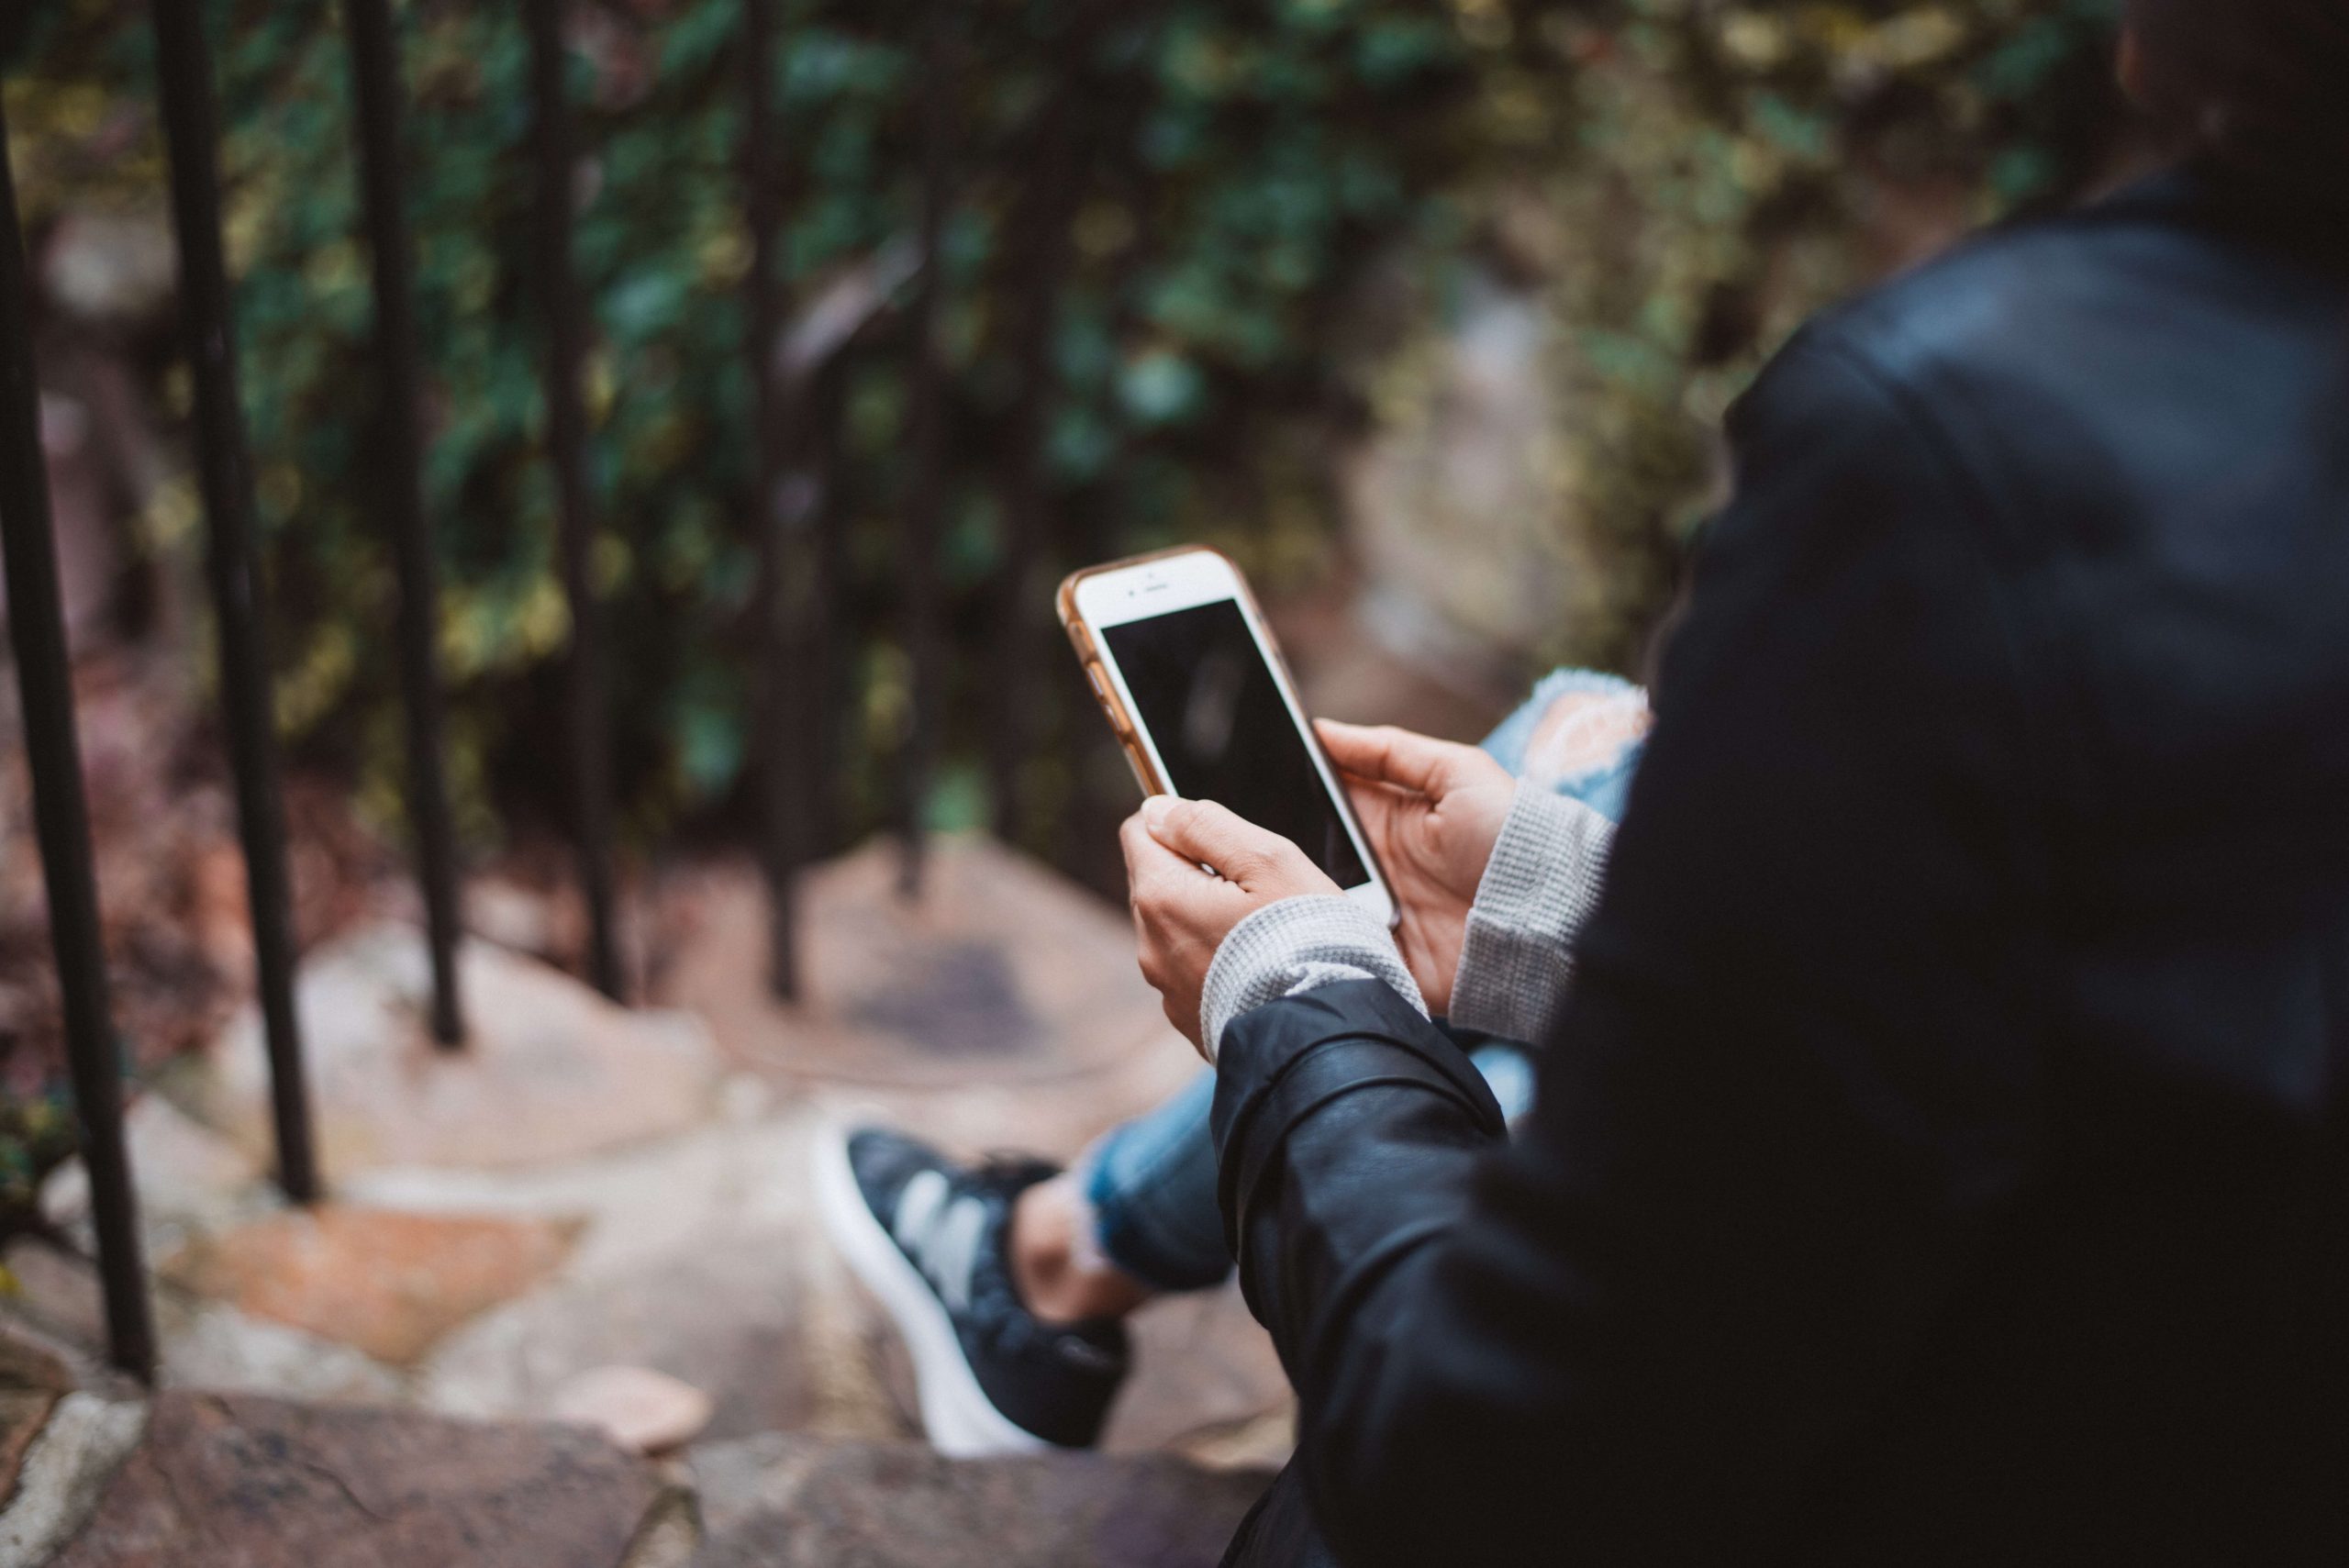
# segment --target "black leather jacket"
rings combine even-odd
[[[1731,416],[1737,496],[1710,536],[1564,1028],[1548,1045],[1538,1105],[1515,1144],[1458,1050],[1376,982],[1341,984],[1248,1014],[1224,1035],[1216,1118],[1225,1217],[1251,1303],[1274,1333],[1302,1400],[1299,1457],[1234,1546],[1233,1561],[1434,1565],[1761,1561],[1807,1564],[2349,1561],[2349,1320],[2342,1084],[2349,1025],[2349,212],[2223,194],[2219,183],[2175,173],[2075,217],[1998,234],[1811,325]]]

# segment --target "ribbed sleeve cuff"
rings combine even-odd
[[[1470,914],[1449,1018],[1458,1027],[1527,1042],[1543,1041],[1562,1011],[1573,969],[1572,943],[1598,903],[1613,834],[1611,822],[1585,805],[1535,785],[1522,784],[1489,861]]]
[[[1200,1040],[1210,1062],[1217,1058],[1224,1028],[1241,1015],[1284,997],[1341,981],[1367,979],[1382,980],[1424,1017],[1426,1006],[1386,928],[1364,908],[1341,895],[1320,895],[1288,898],[1252,912],[1226,936],[1213,958],[1203,989]]]

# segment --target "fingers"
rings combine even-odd
[[[1381,843],[1392,830],[1396,819],[1408,801],[1425,804],[1417,796],[1378,781],[1346,773],[1341,780],[1359,821],[1375,843]]]
[[[1140,887],[1174,869],[1197,879],[1199,875],[1196,862],[1185,861],[1152,835],[1142,812],[1136,812],[1120,826],[1119,836],[1131,887]]]
[[[1392,726],[1370,728],[1323,720],[1317,723],[1318,731],[1331,758],[1343,772],[1359,778],[1395,785],[1436,797],[1457,786],[1471,761],[1490,761],[1474,748],[1439,740]]]
[[[1140,816],[1149,836],[1166,851],[1192,863],[1211,866],[1227,880],[1245,886],[1283,865],[1287,857],[1302,855],[1288,840],[1250,823],[1219,803],[1158,796],[1145,802]]]

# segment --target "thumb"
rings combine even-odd
[[[1439,797],[1456,785],[1464,753],[1483,757],[1475,749],[1440,740],[1392,726],[1367,728],[1324,720],[1316,726],[1325,747],[1341,770],[1359,779],[1393,785],[1422,795]]]
[[[1212,867],[1227,880],[1243,884],[1275,865],[1281,854],[1293,847],[1278,836],[1246,821],[1219,803],[1155,795],[1143,804],[1142,818],[1152,837],[1170,851],[1190,862]]]

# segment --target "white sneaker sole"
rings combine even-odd
[[[877,1297],[896,1326],[913,1359],[920,1417],[930,1443],[942,1455],[963,1459],[1048,1452],[1053,1445],[1014,1423],[990,1402],[970,1368],[944,1305],[867,1206],[848,1162],[848,1129],[833,1126],[817,1140],[814,1175],[818,1207],[832,1240],[861,1282]]]

